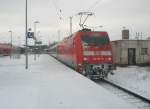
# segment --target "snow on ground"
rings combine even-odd
[[[21,59],[11,59],[11,61],[9,57],[0,58],[0,109],[111,109],[136,109],[124,101],[108,91],[98,85],[90,80],[77,73],[71,69],[63,65],[59,62],[53,58],[47,55],[42,55],[35,61],[33,60],[34,56],[30,55],[32,56],[29,56],[29,69],[25,71],[24,64],[24,56],[21,57]]]
[[[109,77],[109,79],[114,81],[115,82],[116,82],[122,86],[123,86],[134,91],[135,92],[141,94],[146,97],[150,99],[150,67],[142,67],[134,66],[131,66],[127,67],[117,67],[117,70],[113,72],[116,73],[112,76],[113,75],[109,75],[108,79]]]

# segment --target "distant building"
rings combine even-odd
[[[150,40],[115,40],[117,41],[112,41],[113,57],[115,63],[119,65],[150,65]]]
[[[29,47],[29,51],[35,53],[47,53],[48,49],[48,45],[39,45],[33,46],[35,45],[29,45],[31,46],[27,46]]]

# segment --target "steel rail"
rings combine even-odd
[[[144,97],[132,91],[122,87],[121,86],[114,83],[108,80],[104,79],[103,82],[105,82],[113,86],[114,86],[123,91],[134,96],[135,97],[140,99],[145,102],[150,104],[150,99]]]

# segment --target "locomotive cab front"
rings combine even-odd
[[[112,72],[112,62],[113,64],[112,55],[112,51],[111,46],[107,32],[86,32],[85,34],[81,36],[82,53],[83,61],[83,74],[89,77],[89,78],[98,79],[104,78],[107,77],[108,73],[111,72]]]

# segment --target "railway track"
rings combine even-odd
[[[122,87],[112,82],[107,80],[102,80],[104,81],[96,81],[96,83],[100,85],[106,89],[110,91],[116,95],[123,99],[134,106],[135,106],[139,109],[150,109],[150,99],[144,97],[125,88]]]

